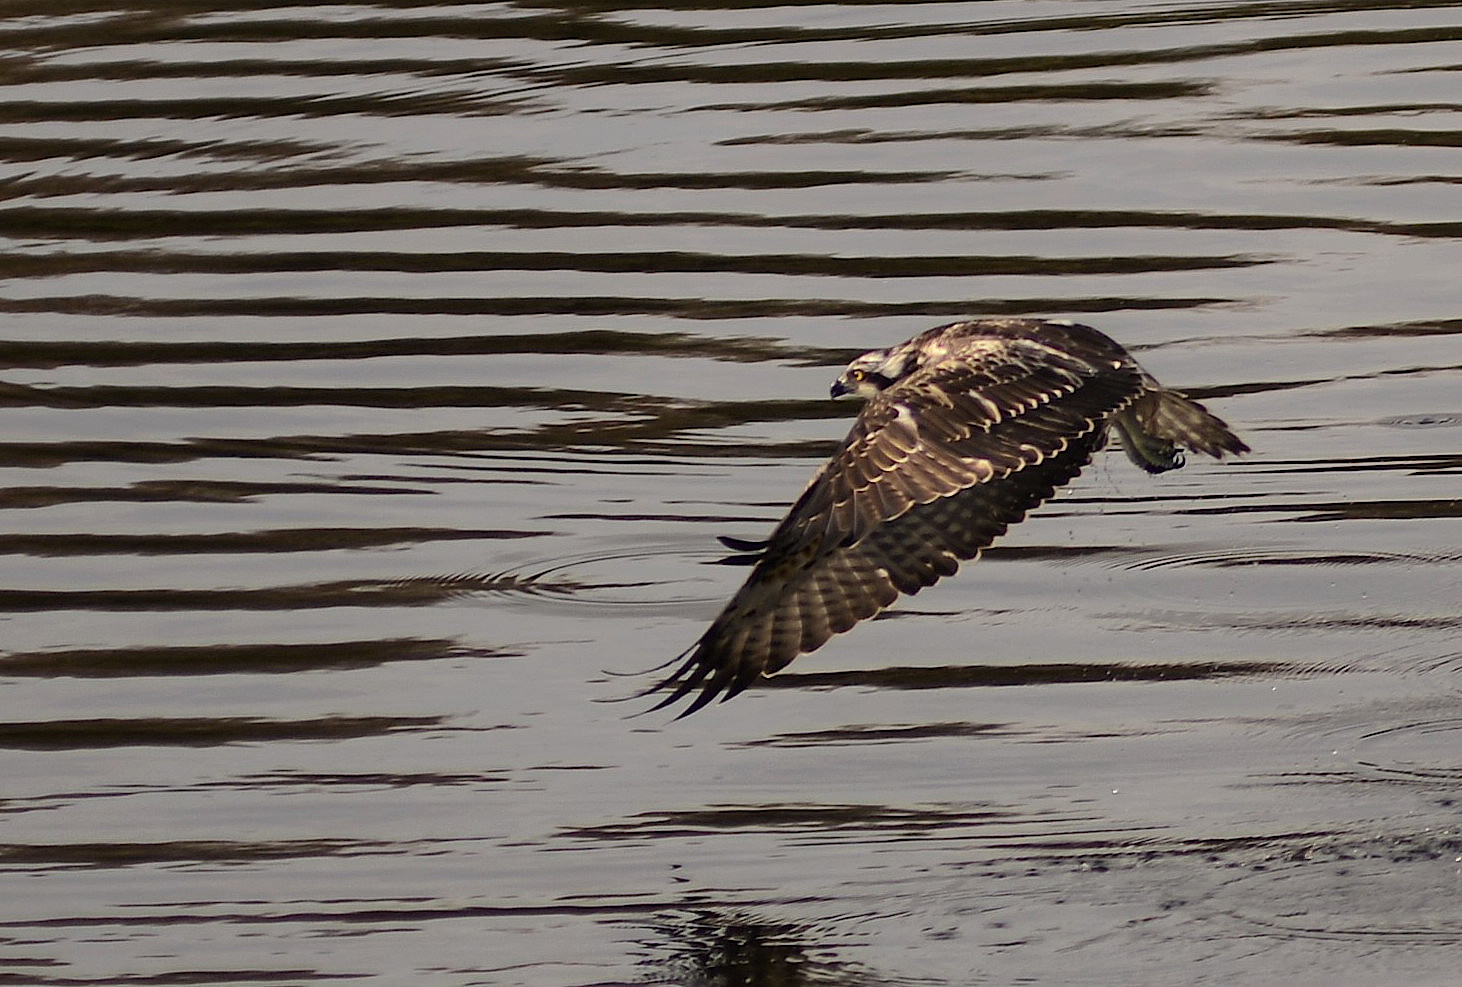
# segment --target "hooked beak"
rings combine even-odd
[[[840,378],[831,385],[830,394],[831,398],[836,399],[851,393],[851,389],[845,384],[843,379]]]

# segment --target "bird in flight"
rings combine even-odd
[[[1118,343],[1091,327],[1062,320],[1012,318],[966,321],[935,327],[895,346],[866,353],[851,362],[832,386],[831,395],[866,399],[850,432],[765,542],[720,538],[754,565],[748,579],[670,675],[647,691],[666,694],[652,709],[662,709],[695,694],[680,716],[690,715],[718,697],[726,700],[896,601],[950,575],[1079,474],[1115,428],[1130,461],[1152,474],[1183,466],[1182,448],[1217,458],[1248,451],[1248,446],[1202,405],[1157,383]]]

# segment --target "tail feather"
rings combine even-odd
[[[1132,462],[1148,472],[1157,473],[1180,467],[1184,464],[1181,448],[1221,459],[1223,455],[1248,452],[1249,448],[1222,420],[1179,392],[1155,387],[1146,391],[1131,405],[1115,416],[1113,422],[1122,438],[1124,450]]]

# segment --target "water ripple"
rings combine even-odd
[[[1455,980],[1457,580],[1459,328],[1453,286],[1462,226],[1440,197],[1456,186],[1458,2],[696,5],[128,2],[13,0],[0,23],[0,416],[0,584],[4,869],[31,890],[0,900],[0,965],[16,983],[357,981],[445,986],[662,981],[920,985],[1070,981],[1148,984],[1197,968],[1216,982],[1343,981],[1368,968],[1417,984]],[[1008,534],[976,576],[931,589],[926,609],[845,640],[836,672],[795,666],[756,695],[672,729],[637,728],[589,701],[599,669],[637,667],[694,639],[739,575],[714,566],[714,535],[763,533],[854,412],[824,399],[830,368],[938,322],[981,314],[1086,316],[1130,346],[1159,378],[1211,403],[1257,450],[1240,462],[1141,479],[1106,452],[1074,488]]]

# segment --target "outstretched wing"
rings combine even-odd
[[[952,357],[917,372],[868,401],[841,448],[819,472],[776,529],[744,585],[669,677],[654,688],[670,693],[654,708],[663,708],[699,690],[682,717],[720,696],[726,699],[892,603],[900,593],[913,593],[950,574],[1081,471],[1105,439],[1107,417],[1129,405],[1143,390],[1142,372],[1120,350],[1078,355],[1025,338],[969,338]]]

